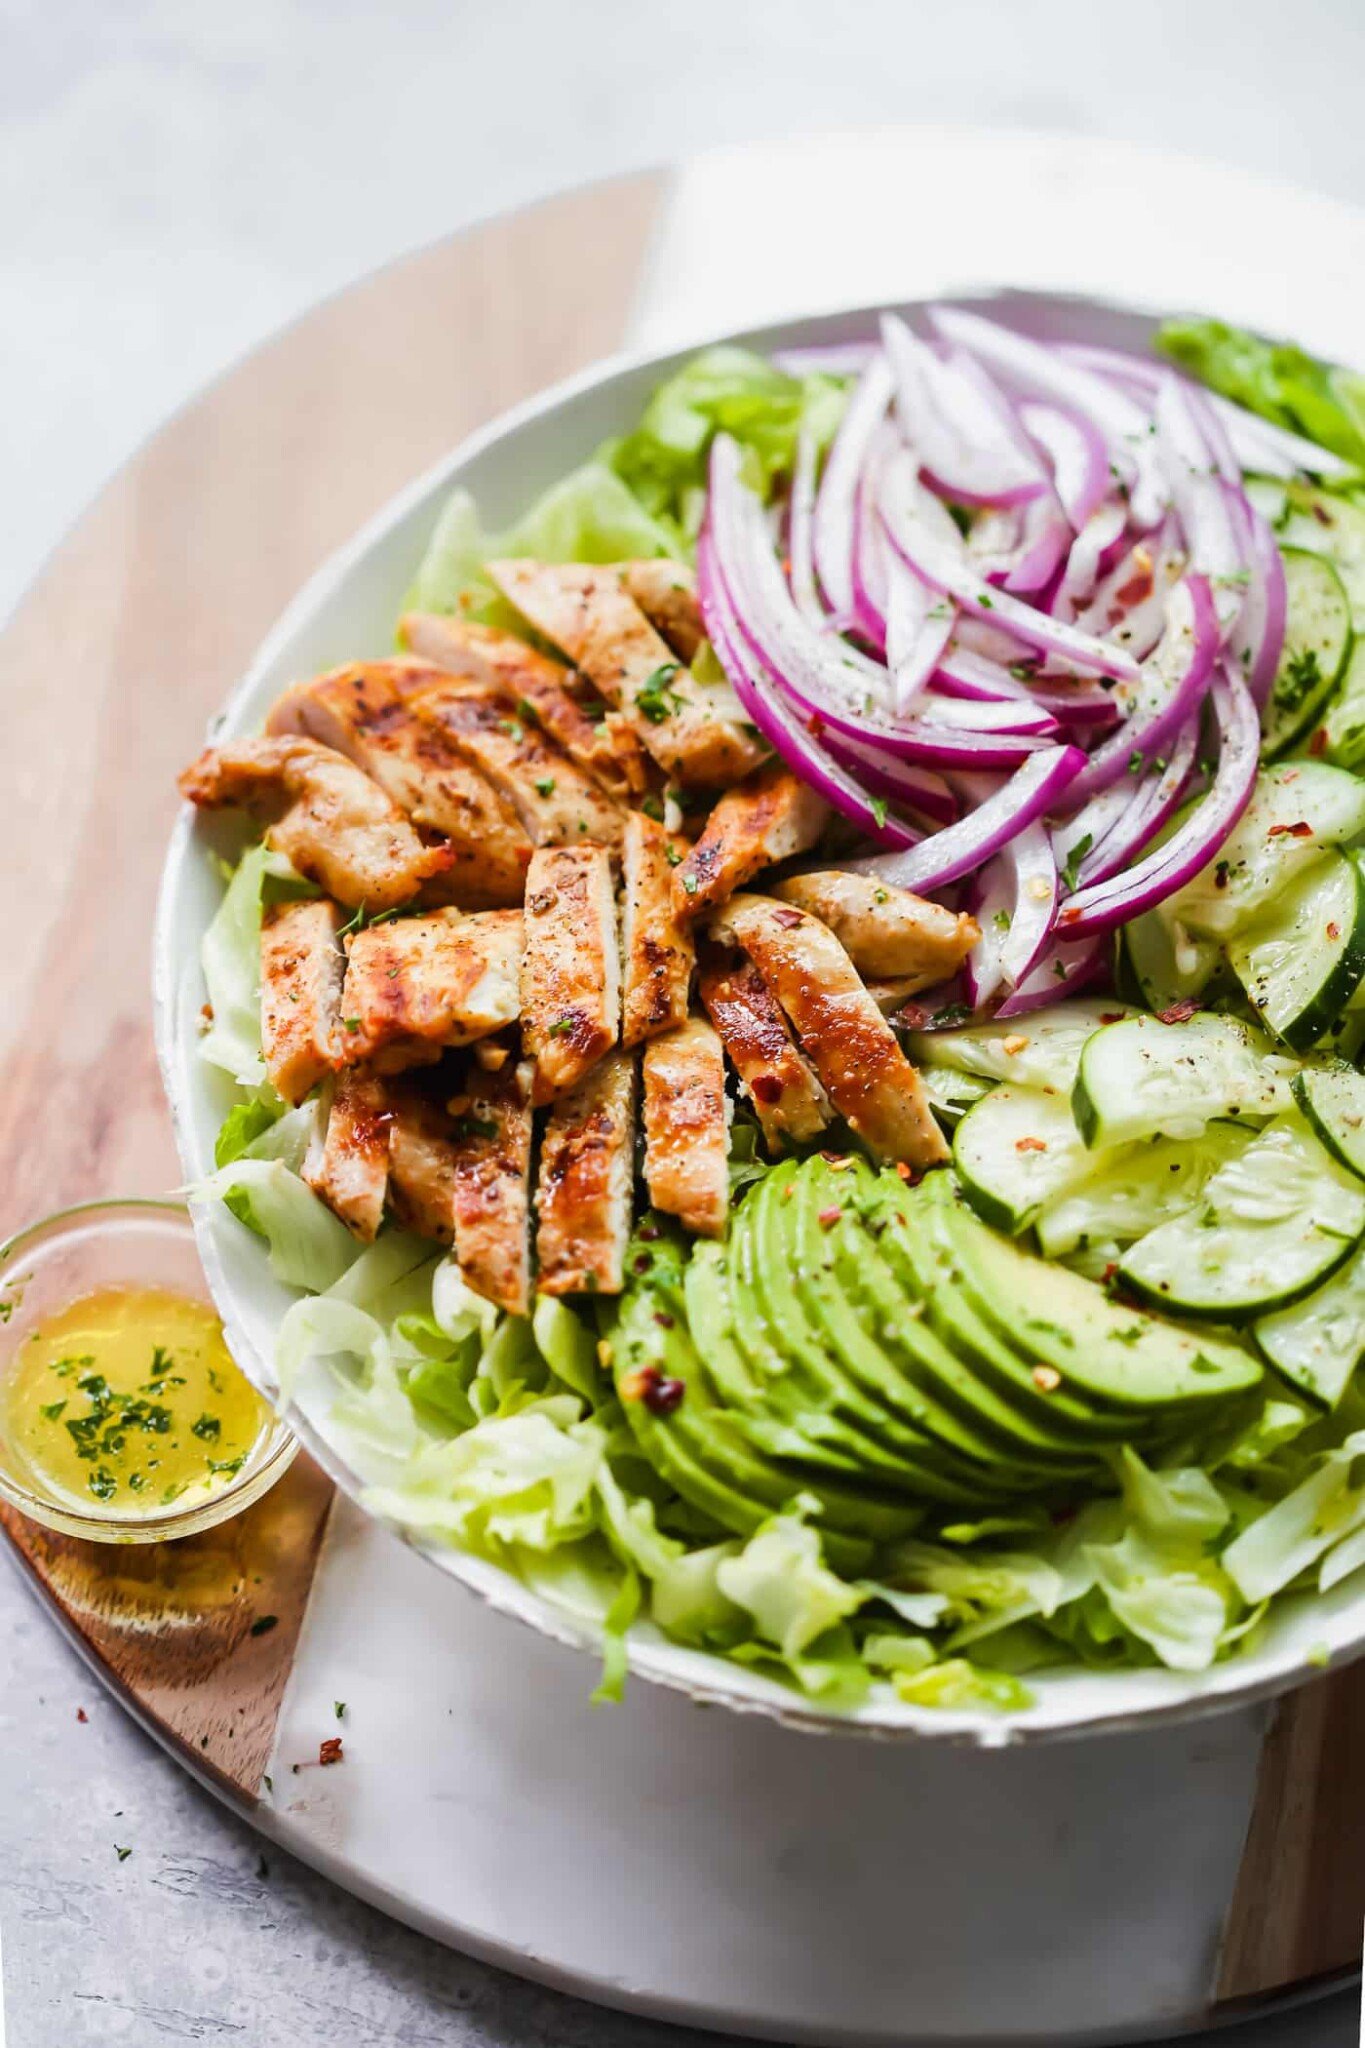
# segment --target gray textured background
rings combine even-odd
[[[468,221],[565,184],[745,137],[898,120],[966,120],[1109,135],[1220,158],[1357,201],[1365,200],[1365,7],[1353,0],[1151,0],[1139,10],[1087,0],[732,0],[478,0],[0,0],[0,604],[2,616],[80,506],[158,419],[261,336],[358,272]],[[7,2048],[223,2043],[248,2048],[423,2048],[436,2043],[482,2048],[662,2048],[694,2039],[547,1995],[425,1943],[267,1848],[193,1785],[111,1704],[6,1570],[0,1579],[0,1869]],[[1242,2048],[1346,2048],[1358,2035],[1350,1997],[1235,2035]]]

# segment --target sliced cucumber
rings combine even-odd
[[[984,1077],[957,1071],[950,1068],[925,1066],[920,1070],[922,1086],[934,1112],[941,1122],[951,1127],[976,1103],[991,1090],[992,1082]]]
[[[1287,753],[1315,721],[1334,691],[1350,656],[1353,635],[1351,602],[1338,569],[1325,555],[1294,547],[1282,547],[1287,604],[1282,657],[1262,716],[1263,754],[1269,759]]]
[[[1078,999],[1059,1003],[1018,1019],[933,1033],[910,1033],[906,1042],[912,1057],[925,1066],[944,1066],[994,1082],[1008,1082],[1065,1093],[1072,1087],[1084,1042],[1093,1032],[1130,1014],[1124,1003]]]
[[[1264,1356],[1281,1376],[1312,1400],[1331,1410],[1338,1404],[1365,1356],[1365,1253],[1358,1249],[1324,1285],[1296,1304],[1256,1321],[1251,1332]]]
[[[1196,1206],[1213,1174],[1251,1143],[1254,1131],[1231,1123],[1214,1122],[1195,1141],[1167,1140],[1121,1148],[1099,1160],[1089,1180],[1045,1206],[1036,1223],[1039,1247],[1048,1258],[1060,1258],[1094,1246],[1125,1247],[1169,1219]]]
[[[1230,1160],[1210,1179],[1198,1210],[1165,1222],[1130,1248],[1119,1265],[1124,1282],[1145,1301],[1183,1315],[1223,1322],[1244,1322],[1296,1301],[1318,1288],[1344,1262],[1365,1231],[1365,1190],[1333,1160],[1297,1113],[1279,1117],[1236,1158]]]
[[[1365,782],[1326,762],[1304,758],[1261,769],[1248,807],[1214,861],[1160,907],[1168,918],[1175,919],[1191,934],[1218,940],[1229,939],[1268,908],[1293,876],[1315,861],[1325,847],[1350,845],[1365,837]]]
[[[1016,1236],[1031,1226],[1043,1205],[1083,1182],[1096,1169],[1096,1155],[1088,1151],[1076,1127],[1067,1095],[1002,1084],[971,1109],[958,1125],[953,1144],[954,1164],[965,1194],[985,1222]]]
[[[1263,1024],[1277,1038],[1297,1051],[1309,1050],[1340,1016],[1365,977],[1365,880],[1356,857],[1332,849],[1286,886],[1272,905],[1228,946],[1228,962]]]
[[[1365,1181],[1365,1076],[1351,1067],[1307,1068],[1293,1077],[1292,1088],[1295,1100],[1319,1140],[1342,1165]]]
[[[1072,1111],[1086,1143],[1093,1149],[1161,1136],[1193,1138],[1215,1119],[1233,1117],[1264,1121],[1290,1105],[1289,1060],[1274,1055],[1267,1041],[1254,1028],[1229,1018],[1200,1013],[1183,1023],[1164,1024],[1154,1017],[1133,1017],[1092,1034],[1084,1046],[1072,1096]]]
[[[1192,933],[1163,902],[1121,929],[1123,960],[1134,989],[1154,1012],[1163,1011],[1178,1003],[1202,996],[1222,967],[1222,951],[1217,941]]]
[[[1365,631],[1365,510],[1337,494],[1303,482],[1293,482],[1286,489],[1287,509],[1281,525],[1282,547],[1310,551],[1327,557],[1338,571],[1350,602],[1353,626],[1359,631]]]
[[[1272,528],[1277,527],[1288,513],[1288,495],[1285,480],[1277,477],[1251,475],[1244,477],[1243,486],[1246,496]]]
[[[1365,768],[1365,625],[1358,629],[1350,660],[1334,694],[1317,724],[1322,737],[1320,744],[1327,760],[1341,768],[1359,773]]]

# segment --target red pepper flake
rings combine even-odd
[[[910,1182],[913,1178],[911,1169],[906,1161],[896,1161],[895,1169],[899,1177],[905,1182]]]
[[[1023,1153],[1028,1152],[1047,1152],[1047,1142],[1035,1136],[1025,1136],[1017,1140],[1015,1146],[1016,1151]]]
[[[1189,1021],[1199,1009],[1198,1001],[1190,997],[1179,1001],[1156,1013],[1158,1020],[1167,1025],[1175,1025]]]
[[[827,1230],[840,1220],[843,1212],[840,1205],[835,1204],[826,1207],[819,1211],[817,1219],[821,1227]]]
[[[1040,1391],[1047,1393],[1055,1392],[1061,1386],[1062,1376],[1057,1369],[1049,1365],[1039,1364],[1032,1369],[1031,1378]]]
[[[686,1391],[685,1382],[678,1378],[665,1376],[657,1366],[648,1363],[625,1376],[620,1383],[620,1393],[625,1400],[640,1400],[651,1413],[657,1416],[665,1416],[675,1411],[681,1404]]]
[[[1329,939],[1335,941],[1340,937],[1340,925],[1335,921],[1329,921],[1326,927],[1326,934]]]
[[[78,1707],[76,1714],[76,1718],[79,1723],[84,1724],[88,1723],[88,1715],[86,1711],[83,1707]]]
[[[1154,587],[1154,576],[1151,567],[1138,572],[1114,593],[1115,598],[1127,608],[1144,601],[1152,595]]]
[[[1316,520],[1325,527],[1329,527],[1334,523],[1332,515],[1320,501],[1316,501],[1312,504],[1311,509]]]
[[[1326,752],[1329,736],[1325,727],[1319,727],[1313,733],[1308,741],[1307,752],[1312,757],[1319,757]]]
[[[825,729],[825,722],[819,714],[812,714],[807,721],[807,728],[811,735],[817,739],[821,738]]]
[[[1081,914],[1080,910],[1073,904],[1068,904],[1063,906],[1059,914],[1059,921],[1068,924],[1074,922]]]
[[[1270,827],[1267,836],[1271,838],[1282,836],[1292,836],[1296,838],[1312,837],[1312,825],[1306,821],[1301,820],[1293,823],[1277,824]]]
[[[929,1024],[932,1013],[926,1005],[907,1003],[899,1011],[897,1019],[907,1029],[922,1030]]]
[[[319,1745],[318,1764],[324,1767],[343,1761],[343,1743],[340,1737],[333,1736],[323,1739]]]
[[[804,913],[793,908],[778,908],[774,913],[774,921],[786,929],[793,929],[803,924],[805,920]]]
[[[1125,1012],[1113,1012],[1111,1013],[1100,1013],[1100,1024],[1107,1025],[1124,1021]]]

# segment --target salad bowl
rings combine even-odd
[[[637,1621],[625,1635],[625,1656],[632,1678],[677,1689],[694,1699],[815,1731],[998,1744],[1077,1736],[1207,1713],[1277,1694],[1365,1650],[1365,1589],[1349,1578],[1326,1592],[1280,1600],[1254,1647],[1198,1672],[1074,1665],[1030,1673],[1028,1705],[925,1706],[901,1698],[827,1707],[765,1673],[667,1638],[649,1622]],[[490,528],[513,521],[525,505],[638,417],[650,394],[692,351],[611,361],[542,395],[484,428],[391,503],[313,577],[271,632],[215,723],[217,742],[258,730],[273,700],[296,679],[359,658],[382,659],[392,652],[392,627],[441,508],[456,485],[470,492]],[[232,1098],[200,1057],[202,986],[199,950],[222,899],[221,860],[241,850],[241,831],[185,808],[176,822],[165,864],[155,939],[154,995],[157,1043],[203,1265],[235,1355],[261,1391],[277,1399],[276,1335],[296,1295],[269,1272],[261,1245],[203,1185],[214,1171],[214,1140]],[[402,1531],[435,1566],[500,1612],[558,1641],[601,1656],[603,1614],[570,1585],[538,1586],[477,1555]],[[1148,347],[1159,314],[1058,295],[986,291],[960,303],[1037,339],[1139,353]],[[322,1362],[305,1360],[285,1393],[289,1425],[341,1488],[374,1513],[373,1473],[359,1471]],[[863,307],[720,337],[766,354],[797,350],[838,352],[875,334],[881,307]]]

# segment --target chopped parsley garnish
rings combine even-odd
[[[1074,892],[1082,863],[1093,846],[1093,834],[1085,833],[1076,843],[1068,854],[1062,870],[1062,881],[1068,893]]]
[[[553,795],[556,786],[554,777],[547,776],[536,780],[533,786],[538,794],[543,798],[548,798]]]
[[[191,1426],[192,1434],[204,1441],[217,1441],[221,1435],[221,1421],[219,1417],[204,1413]]]
[[[557,1019],[549,1028],[549,1037],[556,1038],[570,1034],[574,1030],[575,1018],[571,1015],[567,1015]]]
[[[1285,662],[1277,679],[1276,696],[1279,703],[1285,710],[1292,710],[1300,706],[1322,682],[1322,674],[1316,650],[1305,648],[1291,656]]]
[[[677,662],[662,664],[652,672],[633,699],[633,707],[650,722],[657,724],[676,714],[680,707],[677,695],[666,688],[673,678],[681,672],[681,664]]]

